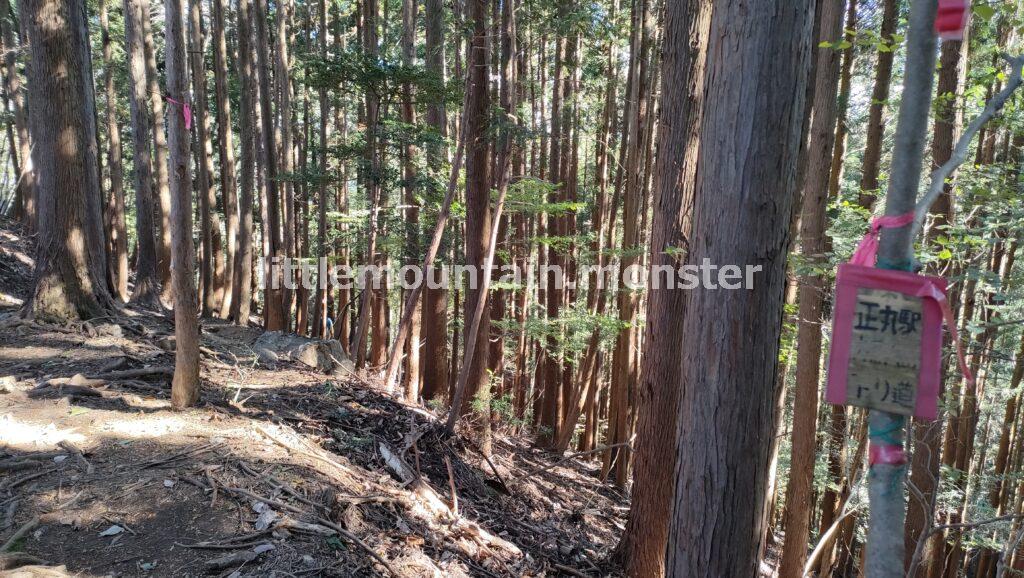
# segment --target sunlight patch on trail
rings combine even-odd
[[[23,422],[8,414],[0,417],[0,445],[26,451],[56,448],[59,442],[64,441],[79,443],[85,440],[85,436],[75,432],[75,428],[62,429],[57,427],[53,422],[43,425]]]

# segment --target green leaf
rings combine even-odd
[[[973,11],[976,16],[984,20],[990,20],[995,14],[995,8],[990,5],[986,4],[977,4],[973,6]]]
[[[838,50],[844,50],[852,46],[852,43],[846,40],[844,40],[840,42],[834,47]]]
[[[947,260],[951,258],[952,258],[952,252],[947,248],[939,252],[937,255],[938,258],[943,260]]]
[[[834,45],[831,42],[827,41],[823,41],[819,43],[818,47],[821,48],[830,48]]]

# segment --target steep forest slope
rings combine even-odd
[[[489,464],[464,437],[444,438],[432,412],[399,403],[353,373],[344,359],[328,375],[297,361],[260,359],[261,330],[203,320],[203,394],[198,408],[174,412],[168,402],[173,328],[165,314],[128,308],[107,319],[63,326],[26,322],[14,314],[27,291],[32,252],[26,241],[9,228],[0,230],[0,328],[0,536],[9,537],[0,564],[58,564],[75,576],[305,576],[472,576],[615,575],[616,569],[603,565],[624,526],[627,505],[625,495],[598,481],[593,462],[555,459],[516,436],[499,436]]]

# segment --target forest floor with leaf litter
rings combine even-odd
[[[596,462],[560,458],[532,447],[527,437],[497,434],[490,464],[464,435],[446,438],[432,411],[401,403],[344,367],[327,376],[295,362],[266,363],[252,350],[261,330],[203,319],[203,392],[198,408],[173,412],[169,400],[174,330],[168,316],[127,308],[107,319],[63,326],[21,320],[16,313],[32,275],[28,243],[8,229],[0,229],[0,546],[7,549],[0,564],[65,566],[52,575],[99,576],[608,576],[618,571],[606,561],[624,528],[628,498],[596,478]]]

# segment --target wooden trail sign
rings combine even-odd
[[[831,352],[829,358],[826,400],[833,404],[858,406],[927,419],[936,418],[941,376],[942,334],[946,286],[945,279],[898,271],[879,269],[852,264],[842,264],[837,275]]]

